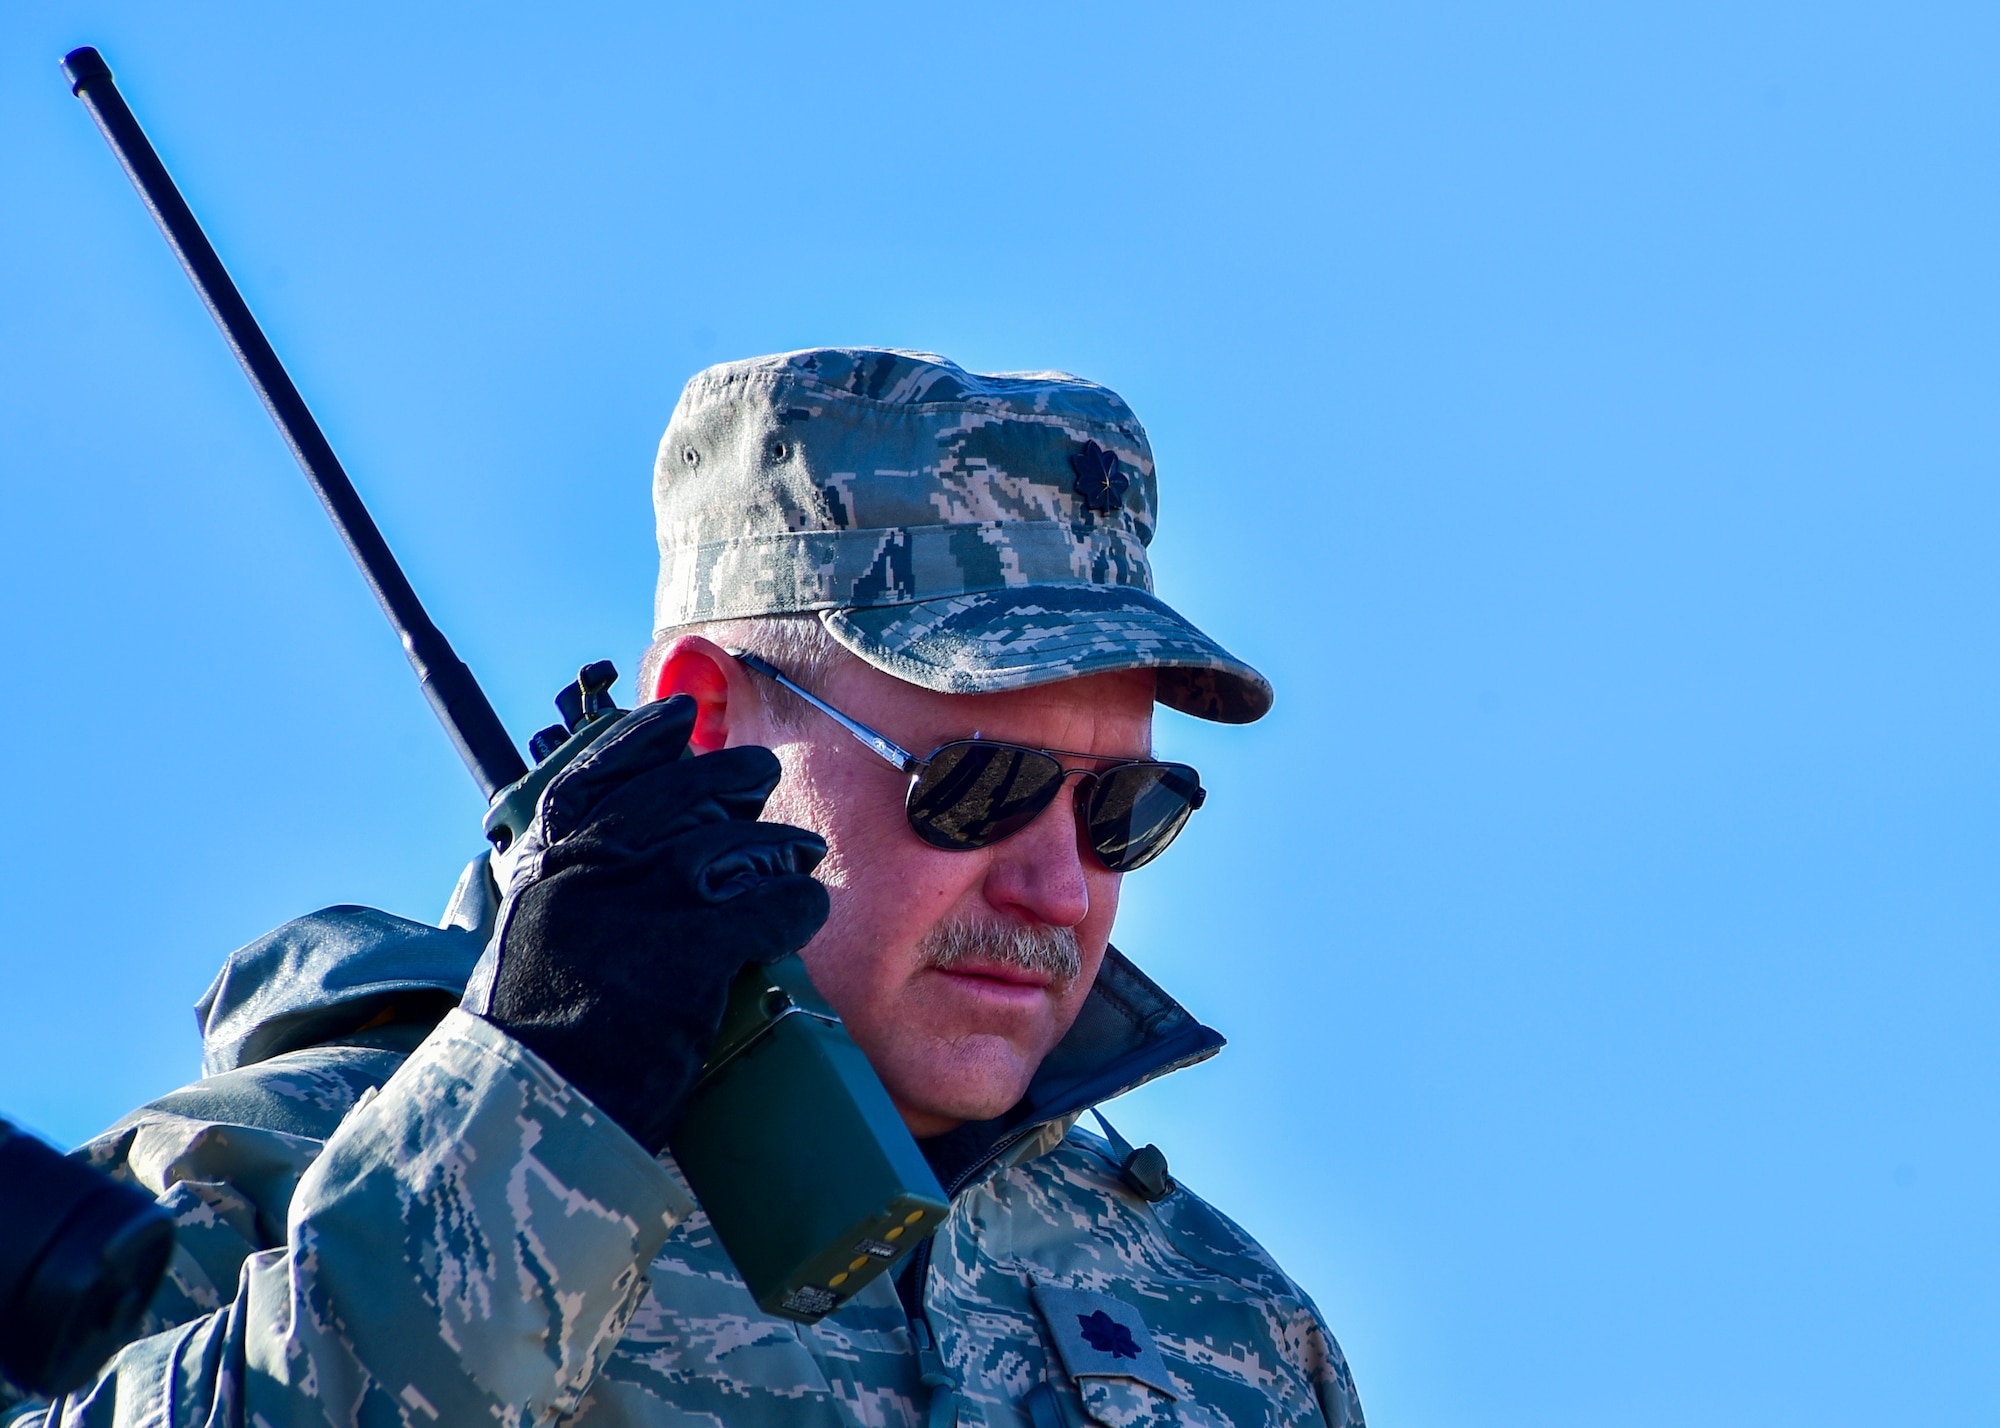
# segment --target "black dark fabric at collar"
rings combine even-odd
[[[1213,1056],[1226,1042],[1220,1034],[1200,1023],[1114,947],[1107,949],[1098,977],[1074,1026],[1041,1065],[1021,1101],[999,1118],[969,1123],[918,1143],[942,1186],[952,1197],[1009,1148],[1042,1125],[1083,1111],[1163,1075]]]

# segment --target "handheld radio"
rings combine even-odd
[[[716,1043],[697,1080],[669,1148],[760,1309],[810,1323],[832,1311],[928,1235],[947,1212],[947,1199],[875,1073],[794,954],[770,966],[750,966],[734,981]],[[316,422],[119,91],[101,54],[86,46],[65,56],[63,71],[132,181],[285,439],[403,645],[427,699],[490,805],[484,826],[499,851],[523,831],[548,780],[625,716],[608,698],[615,671],[604,661],[587,667],[557,701],[565,722],[535,736],[533,769],[523,760],[480,686],[427,614]]]

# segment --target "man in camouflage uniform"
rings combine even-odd
[[[1259,718],[1272,698],[1266,681],[1149,593],[1156,476],[1144,430],[1112,391],[1062,374],[976,375],[920,353],[825,349],[718,366],[691,381],[661,444],[654,485],[662,564],[643,710],[551,785],[523,848],[469,870],[441,929],[350,906],[304,917],[233,955],[201,1004],[205,1079],[135,1112],[81,1153],[156,1193],[178,1216],[180,1245],[145,1329],[89,1387],[52,1405],[20,1404],[15,1420],[114,1425],[526,1424],[576,1418],[593,1425],[1312,1424],[1361,1428],[1346,1363],[1310,1301],[1240,1229],[1170,1178],[1158,1153],[1076,1125],[1095,1104],[1212,1054],[1223,1044],[1107,943],[1120,882],[1085,804],[1118,767],[1149,761],[1152,701],[1225,723]],[[875,1067],[952,1200],[935,1237],[816,1325],[761,1314],[662,1146],[731,971],[800,946],[813,975]],[[918,751],[978,737],[1063,753],[1052,803],[976,846],[945,846],[905,815],[905,781],[836,721],[835,711]],[[810,708],[770,672],[819,697]]]

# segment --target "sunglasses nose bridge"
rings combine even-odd
[[[1087,807],[1100,778],[1099,772],[1088,768],[1065,768],[1057,784],[1057,792],[1050,801],[1060,796],[1061,787],[1073,777],[1077,780],[1073,806],[1076,816],[1080,819],[1087,818]]]
[[[1074,775],[1077,780],[1071,808],[1073,818],[1077,826],[1079,837],[1086,846],[1092,842],[1090,827],[1094,797],[1101,780],[1101,772],[1086,768],[1064,769],[1059,788]]]
[[[1051,806],[1061,801],[1065,786],[1072,777],[1077,779],[1076,793],[1072,801],[1071,813],[1080,827],[1088,824],[1090,795],[1099,780],[1099,772],[1088,768],[1063,768],[1055,781],[1050,785],[1045,802],[1041,803],[1035,814],[1037,819],[1047,814]]]

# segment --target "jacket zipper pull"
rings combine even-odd
[[[1120,1163],[1121,1178],[1129,1188],[1149,1202],[1158,1202],[1178,1188],[1168,1172],[1168,1163],[1164,1154],[1152,1143],[1135,1150],[1099,1111],[1093,1107],[1092,1112]]]

